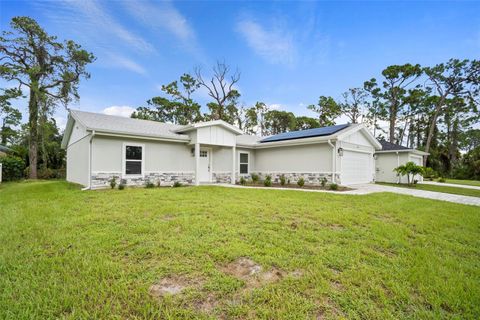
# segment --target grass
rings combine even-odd
[[[476,207],[386,193],[359,196],[305,192],[213,187],[171,188],[81,191],[76,186],[63,182],[42,181],[2,184],[0,190],[0,319],[206,319],[219,317],[233,319],[327,319],[343,317],[358,319],[437,319],[441,318],[478,319],[480,315],[480,236],[480,215]],[[267,269],[276,268],[287,273],[300,270],[300,277],[286,276],[280,280],[245,291],[245,282],[222,272],[223,267],[239,257],[248,257]],[[163,278],[178,275],[202,284],[177,295],[160,300],[149,295],[149,287]],[[206,298],[217,302],[213,310],[201,311],[197,307]]]
[[[480,181],[476,180],[463,180],[455,179],[445,178],[445,183],[457,184],[462,185],[475,186],[480,187]],[[438,179],[437,180],[438,182]]]
[[[379,184],[407,188],[421,190],[439,192],[452,194],[469,196],[476,197],[480,197],[480,190],[476,189],[471,189],[458,187],[454,187],[441,185],[423,184],[411,185],[410,186],[406,184],[384,183],[382,182],[377,184]]]

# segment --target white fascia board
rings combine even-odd
[[[193,130],[199,128],[213,126],[221,126],[227,129],[240,135],[243,134],[243,131],[236,127],[222,120],[212,120],[214,121],[201,122],[192,124],[176,130],[172,132],[185,132]]]
[[[63,149],[67,149],[71,134],[73,130],[74,123],[75,121],[71,114],[69,114],[68,117],[67,123],[65,128],[63,137],[61,143],[61,148]]]
[[[272,142],[260,143],[256,144],[253,148],[259,149],[286,146],[290,146],[303,145],[321,143],[327,143],[328,140],[334,141],[337,139],[332,139],[332,136],[324,136],[322,137],[317,137],[298,139],[280,141]]]
[[[404,149],[400,150],[383,150],[375,151],[376,154],[393,153],[413,153],[419,155],[426,156],[424,155],[429,155],[430,153],[414,149]]]
[[[175,138],[167,136],[140,135],[130,134],[132,133],[112,132],[106,131],[99,129],[97,129],[87,128],[87,131],[95,131],[95,135],[98,136],[123,137],[121,138],[131,138],[147,140],[166,141],[173,142],[188,143],[190,140],[187,135],[186,138]]]

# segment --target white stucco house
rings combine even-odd
[[[307,184],[319,184],[324,177],[330,182],[346,185],[375,181],[378,170],[375,159],[383,147],[362,124],[340,125],[285,133],[268,137],[246,135],[238,128],[220,120],[198,123],[185,126],[72,110],[71,109],[61,146],[67,150],[67,180],[91,188],[107,187],[111,178],[115,177],[127,185],[142,185],[149,181],[163,185],[170,185],[177,181],[186,184],[217,183],[235,183],[242,176],[249,178],[252,173],[258,174],[261,178],[271,174],[273,181],[277,181],[282,174],[294,184],[302,176]],[[392,161],[385,165],[394,165]]]

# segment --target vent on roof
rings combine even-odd
[[[279,134],[265,138],[260,141],[261,143],[268,142],[280,141],[297,139],[314,137],[325,136],[331,135],[349,126],[349,124],[340,124],[342,125],[337,125],[319,128],[310,129],[297,131],[293,131]]]

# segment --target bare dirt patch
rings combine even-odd
[[[154,297],[161,298],[167,295],[175,295],[179,294],[183,291],[188,288],[194,287],[199,285],[200,281],[187,279],[183,277],[177,276],[171,276],[162,279],[155,284],[152,285],[149,289],[149,294]]]
[[[197,310],[204,313],[211,313],[219,303],[216,297],[213,293],[209,293],[203,298],[195,303],[194,307]]]
[[[261,266],[249,258],[241,257],[222,268],[221,269],[223,272],[242,280],[248,280],[259,274],[262,270]]]

